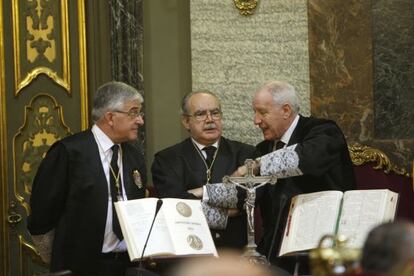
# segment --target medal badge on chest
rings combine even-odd
[[[134,170],[133,173],[133,179],[135,184],[139,189],[143,188],[143,186],[141,176],[138,170]]]

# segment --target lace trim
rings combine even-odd
[[[299,157],[295,149],[297,144],[281,149],[277,150],[261,157],[260,162],[261,162],[260,173],[262,175],[275,175],[279,178],[284,178],[296,176],[303,175],[302,171],[299,168]]]
[[[238,201],[236,185],[232,184],[214,183],[216,184],[209,184],[205,185],[208,195],[208,204],[212,206],[220,207],[225,208],[237,208],[237,203]]]
[[[42,235],[32,235],[32,239],[41,258],[46,264],[49,264],[51,259],[52,247],[53,242],[54,238],[54,229]]]
[[[202,202],[202,208],[208,223],[210,229],[221,230],[225,229],[227,225],[228,216],[227,209],[218,207],[215,207],[208,204],[209,203]]]

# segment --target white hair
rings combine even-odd
[[[286,103],[290,105],[294,114],[298,114],[300,110],[300,101],[298,97],[294,87],[286,82],[280,81],[270,81],[261,87],[258,91],[266,90],[272,95],[273,101],[275,105],[282,105]]]
[[[101,118],[104,116],[105,112],[110,111],[116,110],[122,108],[125,103],[131,101],[138,100],[142,104],[144,100],[141,94],[133,87],[125,83],[121,82],[112,81],[104,84],[98,88],[94,96],[92,112],[92,118],[93,122],[97,122]]]

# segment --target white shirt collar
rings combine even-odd
[[[283,135],[280,140],[281,141],[286,145],[287,145],[298,123],[300,116],[297,114],[295,118],[291,124],[288,129]]]
[[[114,144],[110,138],[95,124],[92,127],[91,131],[94,133],[95,138],[99,144],[104,153],[111,149]]]
[[[197,146],[200,151],[205,147],[207,146],[201,144],[196,141],[191,137],[191,139],[196,146]],[[217,141],[210,146],[215,146],[213,147],[218,148],[218,141]]]

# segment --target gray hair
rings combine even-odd
[[[216,98],[219,104],[219,108],[221,111],[221,104],[219,98],[212,92],[206,90],[204,91],[197,91],[191,92],[184,96],[181,106],[181,115],[189,115],[188,104],[189,99],[194,95],[199,94],[208,94]]]
[[[276,105],[281,105],[287,103],[289,103],[291,107],[293,112],[296,114],[298,114],[300,110],[300,101],[298,97],[294,87],[291,85],[285,82],[281,81],[270,81],[261,87],[259,90],[267,90],[272,95],[273,101]]]
[[[364,243],[362,252],[361,265],[365,271],[378,272],[389,272],[397,265],[401,265],[406,261],[414,259],[414,223],[407,221],[399,221],[391,223],[385,223],[375,227],[370,231]]]
[[[106,112],[121,109],[126,102],[137,100],[142,104],[144,100],[141,94],[134,87],[122,82],[113,81],[106,83],[99,87],[94,95],[92,113],[92,119],[95,124],[99,119],[103,117]]]

